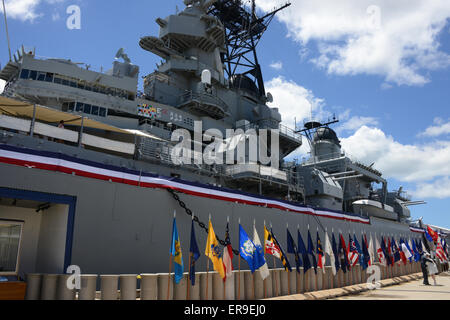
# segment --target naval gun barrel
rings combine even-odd
[[[403,205],[408,206],[417,205],[426,204],[426,202],[421,200],[419,201],[410,201],[402,202]]]

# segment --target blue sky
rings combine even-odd
[[[369,164],[373,162],[389,181],[389,190],[403,186],[415,199],[427,201],[427,205],[412,207],[413,218],[424,217],[426,223],[450,227],[450,89],[449,67],[450,63],[450,4],[447,0],[431,1],[343,0],[339,2],[328,0],[294,0],[292,6],[276,17],[259,45],[259,57],[267,88],[274,96],[273,106],[279,107],[286,125],[294,126],[294,116],[300,125],[309,115],[312,108],[315,116],[324,119],[336,113],[341,121],[335,126],[346,152]],[[41,57],[66,58],[90,64],[94,70],[109,69],[119,48],[124,47],[133,63],[140,66],[140,76],[151,73],[160,59],[138,47],[139,38],[146,35],[157,35],[159,29],[154,19],[175,13],[177,7],[184,8],[182,1],[56,0],[7,0],[11,46],[14,51],[22,45],[36,48],[36,54]],[[66,27],[67,7],[74,4],[81,8],[81,30],[70,30]],[[0,63],[4,66],[8,59],[7,44],[2,21],[0,39]],[[259,10],[268,10],[284,2],[280,0],[257,1]],[[307,156],[308,149],[303,147],[291,158]]]

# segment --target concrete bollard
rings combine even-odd
[[[317,290],[323,290],[323,278],[324,274],[322,269],[320,268],[318,268],[317,271],[316,280],[317,278]]]
[[[200,280],[200,299],[203,300],[212,300],[212,272],[207,273],[205,272],[199,272]],[[243,283],[241,283],[241,286],[243,286]],[[206,293],[207,286],[208,288],[207,292]],[[208,284],[207,281],[206,281],[208,278]]]
[[[70,277],[74,275],[70,274],[61,274],[63,275],[59,275],[58,279],[57,290],[57,300],[75,300],[75,297],[76,293],[75,288],[70,290],[67,286],[67,281]]]
[[[137,292],[137,274],[121,274],[120,277],[120,300],[136,300]]]
[[[289,278],[289,272],[284,270],[280,270],[281,286],[280,295],[283,296],[289,295],[289,281],[288,276]]]
[[[254,279],[254,275],[249,270],[241,271],[244,275],[244,290],[245,300],[254,300],[255,298],[255,294]]]
[[[226,278],[225,285],[225,300],[235,300],[235,286],[234,273],[232,273],[232,275]]]
[[[189,274],[184,272],[183,277],[177,285],[174,281],[173,286],[173,300],[186,300],[187,296],[187,287],[189,280]]]
[[[297,270],[295,269],[293,269],[292,272],[289,272],[288,281],[289,279],[290,289],[290,293],[288,294],[296,294],[297,292]]]
[[[117,300],[118,298],[118,284],[119,276],[117,275],[100,275],[101,281],[101,289],[100,287],[101,295],[101,300]]]
[[[44,274],[42,278],[41,295],[40,293],[41,300],[56,300],[57,285],[58,279],[58,275],[56,274]]]
[[[254,277],[255,293],[255,299],[264,299],[266,295],[267,298],[267,288],[265,288],[265,285],[263,279],[262,279],[260,270],[257,270],[255,273]]]
[[[245,300],[244,281],[244,275],[241,270],[241,272],[237,271],[233,271],[234,275],[234,279],[235,295],[235,299],[238,300]]]
[[[42,280],[42,274],[27,274],[26,277],[26,285],[27,283],[26,291],[25,300],[39,300],[40,296]]]
[[[96,292],[97,280],[98,276],[96,275],[81,275],[80,277],[81,287],[78,294],[78,300],[95,300],[96,296]]]
[[[281,286],[280,269],[273,269],[269,271],[271,271],[272,279],[273,297],[281,296]]]
[[[313,268],[312,268],[308,270],[309,276],[309,282],[308,287],[309,285],[309,291],[312,292],[313,292],[317,290],[316,285],[316,273],[315,273]]]
[[[167,273],[159,273],[157,278],[158,296],[158,300],[169,300],[173,300],[174,294],[174,274],[170,274],[170,280],[169,278],[169,274]],[[167,299],[167,295],[169,289],[169,295],[168,299]]]
[[[141,274],[141,284],[140,299],[143,300],[158,300],[158,280],[157,282],[158,275],[156,274]]]
[[[332,270],[330,266],[326,266],[325,268],[325,272],[323,275],[324,280],[322,283],[323,285],[322,290],[332,289],[331,288]]]
[[[269,269],[269,275],[263,282],[263,284],[265,287],[266,298],[270,298],[273,297],[273,288],[272,277],[272,273]]]
[[[200,300],[200,278],[198,274],[199,273],[195,273],[195,278],[194,285],[193,287],[188,273],[187,276],[187,286],[189,286],[189,300]]]
[[[222,278],[220,274],[218,273],[213,273],[212,276],[212,299],[215,300],[224,300],[224,283]]]

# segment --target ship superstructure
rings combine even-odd
[[[18,219],[35,228],[24,245],[29,250],[19,269],[19,273],[42,272],[61,272],[71,264],[78,264],[84,272],[105,273],[162,272],[166,270],[166,252],[160,249],[168,242],[173,210],[189,214],[179,216],[180,238],[187,239],[192,215],[204,223],[211,213],[216,230],[222,230],[230,220],[233,245],[237,242],[239,221],[248,226],[254,222],[260,230],[266,220],[277,234],[285,233],[286,224],[298,227],[300,234],[311,228],[322,235],[328,228],[348,232],[373,232],[411,236],[409,205],[416,204],[400,192],[389,192],[381,172],[345,155],[335,132],[330,127],[334,120],[324,124],[311,120],[299,131],[283,126],[279,109],[266,105],[277,100],[265,88],[256,48],[274,15],[288,4],[258,18],[254,5],[250,9],[237,0],[185,1],[186,8],[179,13],[156,19],[160,29],[158,36],[143,36],[139,42],[140,48],[163,59],[154,72],[144,76],[142,93],[138,88],[139,70],[122,48],[116,53],[111,71],[95,72],[89,66],[66,59],[39,58],[33,50],[21,48],[0,72],[0,78],[7,82],[0,104],[0,219]],[[174,156],[179,140],[171,141],[177,129],[184,129],[191,137],[200,136],[202,140],[193,143],[188,163],[176,163]],[[204,155],[210,144],[209,130],[215,130],[225,138],[212,141],[232,153],[232,163],[207,163]],[[252,148],[262,134],[266,129],[270,163],[252,160]],[[301,164],[288,162],[286,157],[302,145],[303,134],[311,145],[311,158]],[[273,151],[272,133],[279,133],[279,147]],[[243,141],[246,145],[242,154],[236,146]],[[257,140],[251,140],[250,132],[256,132]],[[206,234],[199,234],[199,243],[205,240]],[[234,130],[235,135],[227,137],[227,130]],[[271,156],[274,152],[280,155],[275,162]],[[199,270],[206,266],[200,261]]]

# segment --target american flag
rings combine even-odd
[[[348,257],[349,262],[351,267],[355,266],[359,260],[358,250],[357,249],[354,240],[349,235],[349,240]]]
[[[436,256],[438,257],[441,262],[442,263],[446,262],[448,259],[444,250],[441,239],[440,238],[437,242],[436,252]]]

